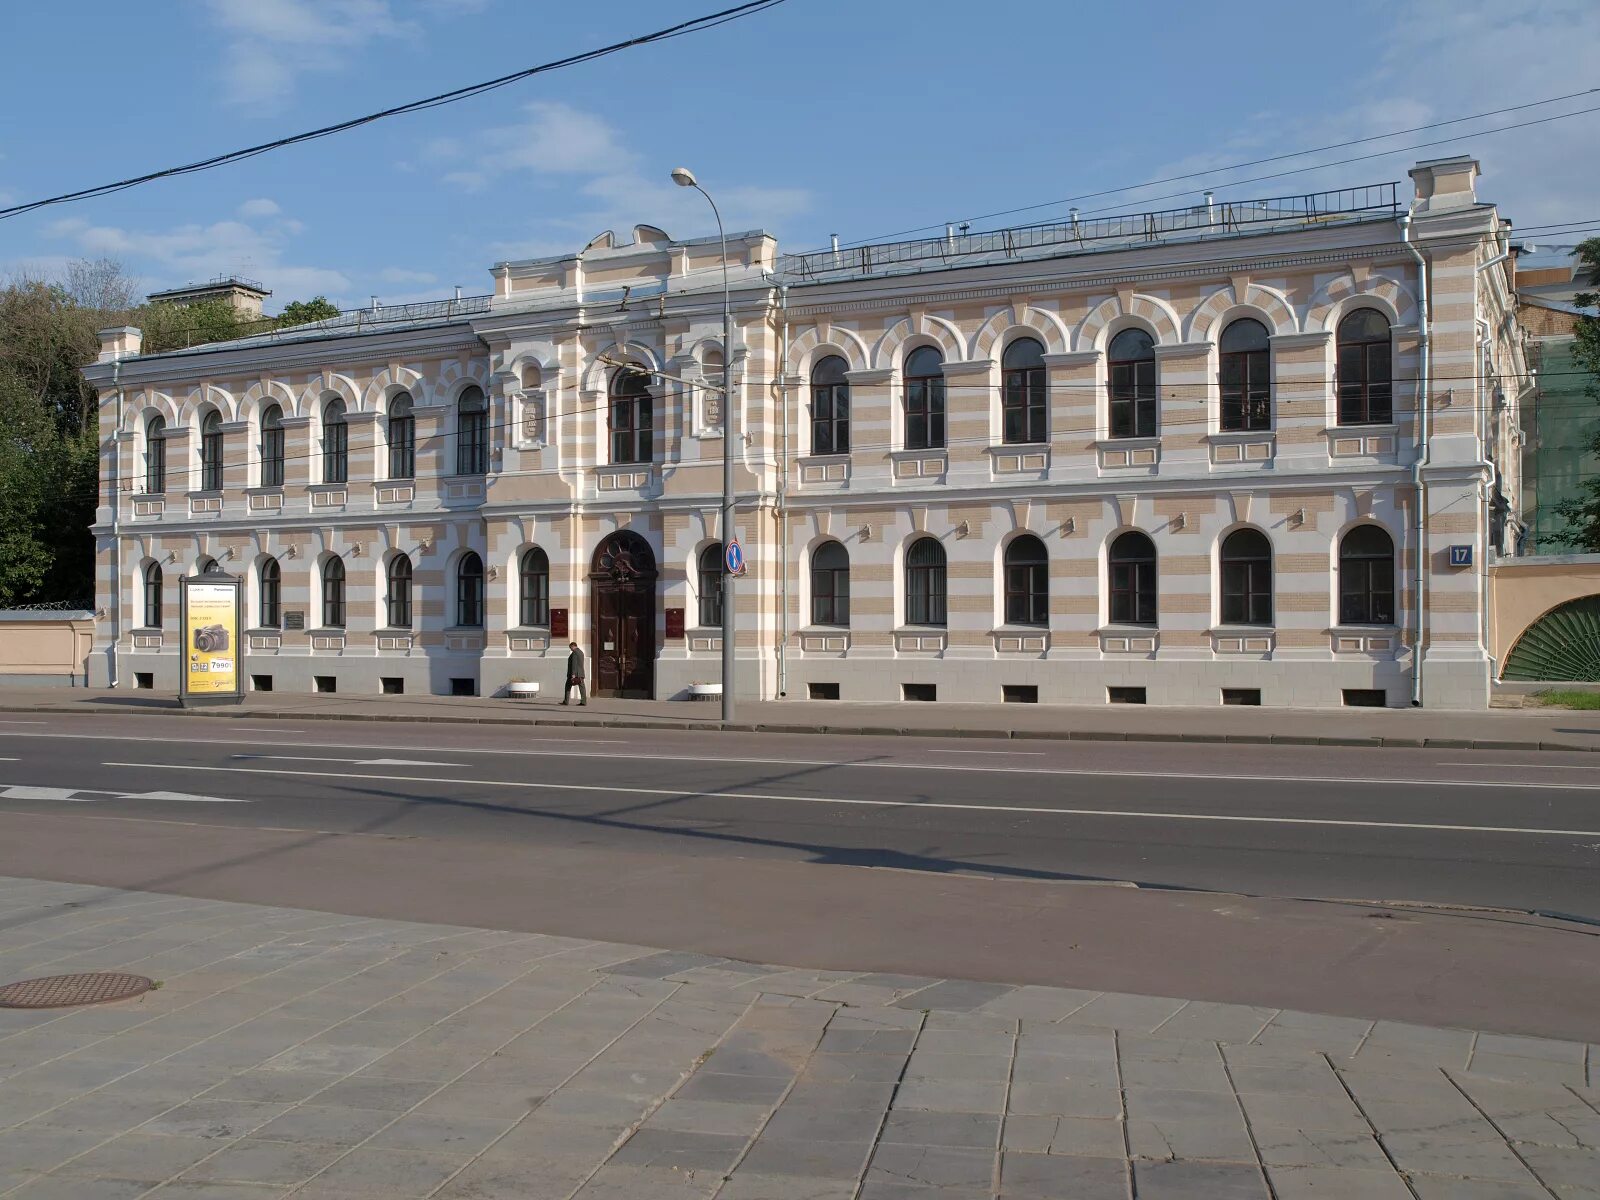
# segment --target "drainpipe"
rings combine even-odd
[[[1415,568],[1413,601],[1415,638],[1413,668],[1412,706],[1421,706],[1423,694],[1423,659],[1425,635],[1425,587],[1427,515],[1426,484],[1423,472],[1428,461],[1430,404],[1430,342],[1431,314],[1429,300],[1427,263],[1410,239],[1411,215],[1407,212],[1399,218],[1402,241],[1418,265],[1418,294],[1421,319],[1419,330],[1419,377],[1417,414],[1417,449],[1413,467],[1413,478],[1416,495]]]
[[[116,419],[113,440],[111,483],[112,528],[114,563],[114,578],[108,612],[113,631],[110,653],[109,687],[115,690],[119,685],[119,672],[118,649],[120,638],[121,595],[123,586],[121,544],[119,533],[120,495],[120,443],[115,436],[115,429],[120,429],[123,409],[123,400],[120,384],[120,359],[113,361],[113,382]]]
[[[778,479],[776,508],[780,606],[777,644],[778,698],[786,698],[786,650],[788,630],[788,550],[786,516],[786,496],[790,454],[790,425],[788,351],[789,334],[787,308],[788,284],[779,284],[778,293],[780,316],[779,380],[780,436],[780,471]]]

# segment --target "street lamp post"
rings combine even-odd
[[[735,615],[735,577],[727,568],[727,549],[735,535],[734,524],[735,507],[734,484],[735,418],[736,409],[731,389],[731,367],[734,355],[726,236],[717,206],[711,196],[698,183],[693,173],[686,166],[672,169],[671,176],[676,185],[696,189],[708,200],[716,220],[721,246],[723,286],[723,376],[722,384],[723,468],[720,533],[724,555],[721,602],[721,716],[724,721],[732,720],[734,715]]]

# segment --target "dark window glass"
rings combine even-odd
[[[906,618],[909,625],[945,626],[947,621],[946,555],[940,543],[935,538],[923,537],[908,549],[906,561]]]
[[[1225,624],[1270,625],[1273,619],[1273,562],[1270,541],[1261,531],[1241,528],[1223,540],[1220,552],[1221,621]]]
[[[526,551],[521,559],[519,576],[520,594],[519,624],[526,627],[547,627],[549,623],[550,567],[547,553],[536,546]]]
[[[397,554],[389,562],[387,572],[387,627],[395,629],[411,628],[412,622],[413,564],[405,554]]]
[[[1042,345],[1034,339],[1022,338],[1008,345],[1002,359],[1002,400],[1003,442],[1008,443],[1041,443],[1047,440],[1047,384]]]
[[[946,443],[945,421],[946,403],[946,386],[942,368],[942,354],[932,347],[922,347],[912,352],[906,360],[905,373],[906,396],[905,401],[906,434],[905,443],[907,449],[943,448]]]
[[[144,625],[148,628],[160,628],[163,623],[162,601],[163,573],[160,565],[152,563],[147,566],[144,578]]]
[[[848,453],[850,449],[850,406],[849,385],[846,377],[847,363],[840,356],[828,356],[821,360],[812,371],[812,453],[819,455]]]
[[[157,415],[151,418],[147,426],[145,492],[151,495],[159,495],[165,492],[166,460],[166,429],[164,419]]]
[[[1154,437],[1156,433],[1156,366],[1153,337],[1145,330],[1134,328],[1122,331],[1113,338],[1108,349],[1108,367],[1110,436],[1114,438],[1135,437]]]
[[[486,398],[481,388],[470,386],[462,392],[457,404],[457,462],[456,471],[457,475],[486,474],[488,467],[488,418]]]
[[[1034,535],[1021,535],[1012,540],[1006,547],[1003,560],[1004,582],[1004,610],[1006,623],[1044,626],[1049,620],[1048,585],[1048,557],[1044,544]]]
[[[811,578],[812,600],[811,622],[815,625],[848,627],[850,622],[849,607],[850,578],[848,553],[842,543],[830,541],[817,547],[813,554]]]
[[[1153,625],[1157,624],[1157,562],[1155,548],[1150,538],[1143,533],[1130,531],[1119,536],[1111,545],[1108,556],[1110,583],[1110,618],[1113,623]]]
[[[325,406],[323,421],[323,483],[345,483],[348,478],[348,429],[345,406],[343,400],[332,400]]]
[[[274,558],[268,558],[261,564],[259,576],[260,591],[259,624],[261,628],[278,628],[281,623],[281,571],[278,561]]]
[[[282,487],[285,475],[285,437],[282,425],[282,409],[277,405],[270,405],[263,412],[261,418],[261,485],[265,487]]]
[[[482,627],[484,623],[484,568],[480,557],[475,553],[470,552],[462,556],[457,569],[457,625],[464,627]]]
[[[1382,424],[1392,421],[1391,331],[1387,319],[1372,309],[1357,309],[1343,318],[1337,327],[1337,382],[1339,424]]]
[[[346,621],[345,594],[346,573],[341,559],[335,557],[325,560],[322,571],[322,624],[324,628],[342,628]]]
[[[721,543],[711,543],[700,552],[697,562],[698,624],[702,627],[720,627],[722,618],[723,549]]]
[[[220,491],[223,486],[223,457],[224,445],[220,414],[211,410],[203,419],[201,429],[201,458],[202,462],[201,489],[207,491]]]
[[[389,478],[396,480],[413,479],[415,474],[415,421],[412,398],[408,393],[400,392],[390,400],[387,429],[389,452]]]
[[[1395,622],[1394,587],[1394,544],[1387,532],[1375,525],[1361,525],[1349,531],[1341,541],[1339,556],[1339,623],[1346,625],[1389,625]]]
[[[1244,431],[1267,430],[1271,424],[1270,395],[1270,344],[1268,332],[1261,323],[1252,319],[1241,319],[1231,323],[1224,332],[1219,345],[1220,426],[1223,431]]]
[[[614,374],[611,385],[610,408],[611,462],[618,464],[645,463],[653,461],[653,401],[648,388],[648,376],[639,371],[623,369]]]

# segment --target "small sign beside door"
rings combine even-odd
[[[685,635],[685,609],[680,607],[676,608],[665,608],[665,638],[670,639],[683,639]]]
[[[552,638],[565,638],[569,636],[568,621],[568,610],[564,608],[551,608],[549,613],[550,621],[550,630]]]
[[[1453,568],[1464,568],[1473,566],[1473,545],[1467,544],[1465,545],[1452,545],[1448,547],[1448,558],[1449,566]]]

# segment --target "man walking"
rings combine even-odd
[[[573,641],[569,643],[569,654],[567,662],[566,681],[563,695],[562,706],[569,705],[572,687],[577,687],[580,697],[579,706],[587,706],[586,670],[585,657],[577,642]]]

